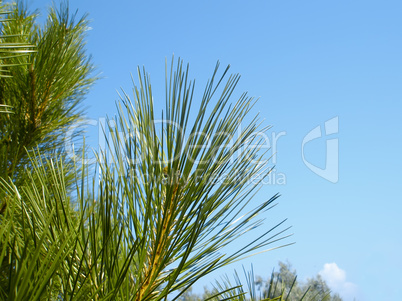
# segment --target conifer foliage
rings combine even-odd
[[[118,112],[113,127],[106,127],[107,148],[97,154],[97,169],[86,165],[86,151],[82,152],[82,161],[73,161],[63,150],[65,129],[80,119],[79,104],[94,79],[91,75],[93,67],[84,49],[84,39],[87,22],[85,18],[74,20],[63,5],[59,10],[51,9],[45,26],[37,25],[34,15],[21,5],[12,7],[1,27],[1,43],[13,43],[15,52],[18,44],[33,45],[35,51],[27,53],[9,53],[1,58],[1,69],[7,74],[0,79],[0,104],[8,110],[0,113],[0,200],[3,208],[0,214],[0,300],[161,300],[176,299],[197,281],[211,272],[253,253],[279,247],[287,234],[282,222],[261,227],[264,214],[273,207],[277,194],[263,201],[251,203],[261,181],[269,172],[264,160],[263,141],[256,134],[267,130],[258,122],[258,117],[246,119],[255,101],[244,93],[232,100],[239,75],[229,75],[227,67],[221,74],[217,65],[200,98],[195,100],[195,83],[190,79],[189,68],[180,60],[166,66],[166,99],[157,101],[166,103],[162,112],[155,112],[153,89],[146,71],[139,71],[132,97],[123,92],[117,104]],[[233,244],[240,236],[252,234],[257,227],[258,235],[242,245]],[[233,288],[215,294],[218,299]],[[232,299],[237,297],[234,289]]]

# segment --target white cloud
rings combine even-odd
[[[341,285],[345,282],[346,278],[346,272],[338,267],[336,263],[328,263],[324,264],[324,269],[319,272],[319,273],[326,281],[330,287],[337,287]]]
[[[354,283],[346,281],[346,272],[338,267],[336,263],[325,263],[323,269],[319,273],[321,276],[327,283],[329,287],[332,291],[337,293],[346,301],[351,301],[358,297],[358,291],[357,287]]]

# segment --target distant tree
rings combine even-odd
[[[193,293],[192,288],[192,286],[184,291],[183,292],[178,298],[177,300],[180,301],[202,301],[203,299],[197,294]]]
[[[224,294],[220,294],[214,298],[219,292],[234,286],[227,276],[221,281],[217,281],[213,288],[204,287],[204,292],[201,294],[196,294],[191,291],[187,291],[181,298],[182,301],[196,301],[211,298],[211,300],[220,300],[222,295],[230,300],[249,301],[267,301],[271,300],[281,301],[285,300],[290,301],[342,301],[339,295],[331,292],[328,286],[319,274],[311,278],[308,278],[306,282],[301,282],[297,281],[297,277],[296,270],[293,269],[290,263],[279,262],[279,272],[273,272],[268,280],[264,280],[261,276],[254,276],[252,271],[245,274],[247,281],[247,290],[242,284],[239,276],[235,272],[235,285],[239,286],[237,290],[231,290]]]
[[[342,300],[338,294],[331,292],[327,284],[319,274],[310,278],[308,278],[306,282],[299,282],[297,279],[297,273],[290,263],[279,262],[279,271],[272,274],[271,278],[267,281],[263,281],[261,277],[258,277],[257,284],[262,293],[263,296],[268,296],[269,289],[271,280],[273,279],[279,289],[277,289],[275,293],[270,295],[270,297],[276,297],[282,294],[285,299],[290,301],[307,300],[315,300],[338,301]]]

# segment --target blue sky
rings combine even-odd
[[[252,1],[117,1],[70,0],[70,8],[79,10],[79,15],[88,12],[92,29],[88,34],[87,48],[102,77],[93,88],[85,101],[89,119],[98,120],[115,112],[116,91],[122,87],[129,92],[131,88],[130,72],[135,73],[137,65],[145,66],[150,74],[156,97],[164,94],[164,62],[174,54],[190,64],[191,75],[197,79],[198,88],[202,89],[218,59],[223,66],[231,64],[231,71],[243,75],[236,91],[248,91],[250,95],[260,97],[253,113],[259,112],[273,128],[269,133],[277,136],[276,174],[285,178],[285,182],[266,184],[255,199],[256,203],[277,192],[281,194],[278,206],[268,214],[267,225],[286,217],[294,235],[288,242],[295,241],[295,245],[256,256],[243,262],[246,267],[253,261],[255,273],[266,277],[279,260],[289,260],[302,279],[321,272],[335,290],[347,300],[377,300],[386,295],[389,300],[398,300],[402,292],[402,261],[400,256],[402,249],[402,175],[402,133],[402,84],[402,3],[398,1],[379,0],[295,1],[274,0]],[[333,183],[311,171],[302,158],[303,139],[319,125],[324,136],[304,143],[304,160],[321,169],[325,169],[327,139],[335,139],[339,146],[337,170],[338,181]],[[337,131],[325,138],[325,122],[337,117]],[[30,7],[44,10],[51,2],[46,0],[30,0]],[[242,267],[240,263],[216,275]],[[208,279],[200,287],[212,280]]]

